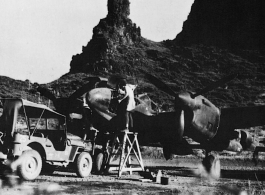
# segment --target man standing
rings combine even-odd
[[[128,129],[133,127],[133,120],[130,111],[132,111],[135,107],[134,92],[132,88],[126,84],[126,82],[124,78],[117,83],[117,90],[123,97],[119,100],[119,104],[117,109],[118,125],[119,130],[123,132],[128,131],[130,130]]]

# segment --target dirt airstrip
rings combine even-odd
[[[47,175],[41,175],[34,181],[29,182],[20,180],[15,174],[7,176],[8,179],[1,180],[1,184],[0,195],[25,195],[32,194],[36,195],[43,194],[54,194],[58,195],[65,194],[125,194],[129,195],[148,194],[265,194],[265,170],[263,169],[265,162],[260,163],[256,166],[248,159],[221,159],[221,177],[218,179],[214,179],[207,175],[202,168],[200,158],[179,158],[167,161],[160,159],[144,160],[145,167],[149,172],[147,173],[135,172],[131,175],[124,173],[121,178],[117,178],[117,173],[113,172],[106,175],[97,175],[93,174],[87,178],[78,178],[74,172],[70,170],[58,169],[53,174]],[[167,186],[153,181],[141,180],[151,175],[150,173],[155,173],[161,169],[162,175],[170,180]]]

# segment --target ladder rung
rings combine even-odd
[[[110,153],[111,156],[116,155],[120,155],[121,153],[122,152],[118,152],[116,153]],[[137,154],[133,153],[128,154],[131,156],[135,156]],[[128,155],[127,151],[126,153],[125,151],[125,155]],[[137,155],[139,155],[138,153]]]
[[[127,171],[145,171],[140,167],[126,167],[122,169],[122,172]],[[109,171],[118,170],[119,170],[119,166],[116,167],[115,165],[115,167],[111,166],[110,168],[109,166]]]
[[[112,171],[118,171],[119,169],[119,167],[109,167],[109,169],[107,170]]]
[[[123,168],[122,172],[123,171],[142,171],[144,170],[140,167],[135,168],[137,167],[133,168]]]

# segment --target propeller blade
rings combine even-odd
[[[46,88],[39,86],[37,89],[37,90],[40,94],[41,95],[53,101],[56,99],[55,95],[49,90]]]
[[[90,76],[92,77],[87,77],[82,80],[86,81],[90,81],[88,82],[94,81],[99,79],[102,80],[107,80],[107,79],[94,76]]]
[[[195,97],[206,93],[216,88],[221,86],[237,77],[237,74],[232,74],[219,80],[206,87],[198,92],[194,93],[196,94],[191,95],[192,98],[196,98]]]
[[[177,132],[177,137],[178,135],[177,140],[178,142],[182,142],[181,141],[183,137],[185,125],[184,114],[184,110],[180,110],[180,111],[181,112],[176,114],[180,114],[179,117]]]
[[[145,74],[146,78],[154,85],[159,89],[170,95],[175,97],[176,96],[178,95],[166,84],[162,81],[156,77],[152,75],[141,69],[140,71]]]
[[[95,88],[95,84],[101,81],[99,77],[90,77],[90,79],[88,80],[91,80],[80,88],[75,91],[69,98],[70,99],[76,99],[80,97],[87,92],[94,88]]]

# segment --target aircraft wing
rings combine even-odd
[[[220,127],[224,126],[228,128],[239,129],[247,128],[257,126],[261,126],[265,125],[265,105],[260,105],[262,106],[239,107],[233,108],[222,108],[221,111]]]

